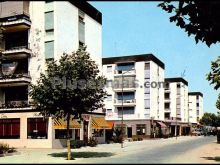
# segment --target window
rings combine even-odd
[[[84,13],[83,12],[79,10],[79,15],[78,20],[79,18],[78,23],[78,28],[79,42],[82,42],[80,43],[85,44],[85,26],[84,17]]]
[[[136,127],[136,134],[139,135],[145,135],[146,133],[146,125],[144,124],[137,124]]]
[[[180,84],[177,84],[177,88],[180,88]]]
[[[107,109],[107,112],[112,112],[112,109]]]
[[[149,109],[150,107],[150,99],[144,99],[145,109]]]
[[[111,73],[112,71],[112,66],[107,66],[107,73]]]
[[[165,103],[165,109],[169,109],[170,107],[170,103]]]
[[[199,103],[196,103],[196,106],[199,107]]]
[[[20,119],[16,118],[17,119],[0,119],[0,139],[19,139],[20,137]]]
[[[122,64],[117,64],[117,70],[119,71],[119,75],[121,71],[129,71],[134,69],[134,63],[120,63]]]
[[[28,133],[27,131],[28,139],[47,139],[48,133],[48,119],[38,118],[28,118],[27,121]]]
[[[170,113],[165,113],[165,119],[170,119]]]
[[[134,100],[135,96],[134,92],[123,92],[123,100]],[[118,97],[118,100],[122,100],[122,93],[117,93]]]
[[[169,99],[170,98],[170,94],[169,93],[165,93],[165,99]]]
[[[54,12],[52,11],[48,11],[50,12],[45,12],[45,30],[49,30],[54,29]]]
[[[95,129],[91,130],[93,131],[92,135],[94,136],[92,137],[103,137],[104,135],[104,129]]]
[[[134,114],[134,107],[123,107],[123,114],[126,114],[124,115],[129,114]],[[122,107],[118,107],[117,110],[118,108],[118,115],[122,115]]]
[[[107,101],[112,101],[112,95],[107,95]]]
[[[150,63],[145,63],[145,70],[150,70]]]
[[[67,130],[65,129],[55,129],[55,139],[66,139],[67,137]],[[72,138],[72,129],[70,129],[69,132],[70,138]]]
[[[48,59],[53,59],[54,57],[54,41],[47,41],[49,42],[45,42],[45,58]]]

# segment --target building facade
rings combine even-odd
[[[155,121],[160,121],[164,120],[164,90],[163,86],[164,78],[164,63],[162,62],[152,54],[145,54],[143,55],[123,56],[119,57],[115,57],[103,58],[102,62],[103,64],[103,73],[107,78],[107,83],[106,90],[108,94],[105,100],[106,120],[114,122],[114,127],[119,127],[122,123],[122,116],[123,118],[123,124],[125,124],[125,133],[127,137],[130,137],[138,135],[142,135],[148,137],[152,134],[152,126]]]
[[[165,78],[166,85],[165,90],[164,96],[165,98],[164,104],[165,110],[164,114],[165,116],[165,120],[170,126],[170,134],[173,135],[179,135],[184,134],[186,133],[185,129],[187,129],[187,133],[189,133],[189,122],[188,118],[189,114],[188,103],[188,82],[184,79],[180,77],[177,77],[173,78]],[[187,127],[188,128],[183,128],[183,127]]]
[[[204,112],[203,111],[203,94],[200,92],[189,92],[189,119],[190,123],[196,124],[200,122],[199,121],[202,117]]]
[[[77,50],[81,44],[85,44],[92,59],[96,61],[100,69],[102,68],[102,60],[101,56],[102,48],[102,13],[86,2],[73,2],[67,1],[63,2],[55,1],[11,1],[0,2],[1,10],[0,16],[1,34],[1,41],[0,45],[1,51],[1,65],[0,88],[0,138],[0,142],[8,143],[14,147],[41,148],[55,148],[61,146],[60,138],[62,139],[64,132],[63,127],[59,130],[51,118],[45,119],[31,106],[31,99],[28,93],[30,84],[36,84],[37,80],[40,76],[40,73],[44,73],[46,66],[46,61],[51,59],[58,60],[64,52],[69,53]],[[103,118],[104,114],[95,114],[86,117],[85,122],[80,124],[76,120],[72,124],[72,139],[79,139],[83,140],[92,134],[92,120],[99,120],[94,118],[98,116]],[[90,127],[83,126],[86,122]],[[63,122],[60,121],[61,126]]]

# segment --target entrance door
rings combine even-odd
[[[132,127],[127,127],[127,134],[128,138],[132,138]]]

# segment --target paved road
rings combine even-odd
[[[171,144],[161,147],[157,147],[153,149],[143,149],[142,151],[132,152],[132,154],[128,154],[109,158],[103,158],[97,159],[89,163],[137,163],[165,163],[169,162],[174,159],[175,161],[175,157],[185,153],[191,150],[205,145],[211,143],[216,140],[216,137],[211,136],[209,137],[204,137],[196,139],[189,141],[184,141],[180,143],[175,142],[175,140],[173,144]]]

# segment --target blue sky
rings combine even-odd
[[[185,78],[189,84],[189,91],[201,91],[204,95],[204,112],[212,112],[216,113],[217,111],[215,104],[219,91],[214,90],[213,88],[205,78],[207,73],[210,71],[210,67],[211,61],[215,60],[220,54],[220,44],[211,46],[210,49],[205,43],[201,43],[196,44],[193,37],[188,37],[187,33],[175,25],[175,23],[169,23],[169,17],[170,15],[157,6],[158,2],[94,2],[89,2],[100,11],[102,12],[103,26],[103,57],[127,55],[132,55],[148,53],[152,53],[165,63],[165,77],[180,77],[185,70]]]

